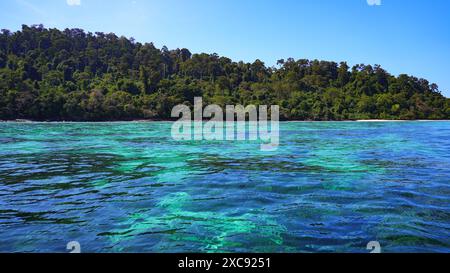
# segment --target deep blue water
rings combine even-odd
[[[379,241],[383,252],[450,252],[450,122],[395,122],[361,123],[354,122],[282,123],[280,148],[274,152],[261,152],[258,143],[250,142],[203,141],[175,142],[170,135],[171,122],[129,123],[0,123],[0,252],[67,252],[66,246],[69,241],[79,241],[83,252],[368,252],[365,247],[369,241]]]

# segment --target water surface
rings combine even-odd
[[[384,252],[450,252],[450,122],[400,122],[360,123],[353,122],[281,123],[280,148],[274,152],[262,152],[256,142],[197,141],[177,142],[170,138],[171,122],[139,123],[0,123],[0,252],[67,252],[66,245],[69,241],[79,241],[83,252],[367,252],[366,246],[369,241],[379,241]]]

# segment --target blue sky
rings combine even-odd
[[[406,73],[425,78],[438,84],[444,95],[450,98],[450,1],[444,0],[273,0],[70,0],[1,0],[0,5],[0,27],[18,31],[22,24],[34,24],[41,23],[48,27],[55,27],[60,29],[76,27],[91,31],[113,32],[120,36],[132,37],[141,42],[152,42],[159,47],[165,45],[170,48],[185,47],[194,52],[218,53],[236,60],[253,61],[258,58],[268,65],[275,65],[277,59],[292,57],[329,60],[334,61],[346,61],[351,65],[359,63],[380,64],[392,74]]]

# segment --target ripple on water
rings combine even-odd
[[[3,235],[0,239],[0,251],[45,252],[65,252],[67,242],[77,240],[90,252],[366,252],[367,241],[379,240],[384,252],[450,252],[450,180],[448,175],[450,168],[450,122],[354,123],[325,122],[321,123],[281,123],[280,149],[270,153],[261,152],[258,143],[244,142],[175,142],[170,137],[171,123],[32,123],[28,124],[0,123],[0,227]]]

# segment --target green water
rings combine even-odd
[[[67,252],[66,244],[71,241],[79,241],[83,252],[368,252],[365,247],[369,241],[379,241],[384,252],[450,252],[450,122],[401,122],[359,123],[355,122],[281,123],[280,146],[277,151],[263,152],[257,142],[197,141],[178,142],[171,139],[170,122],[127,122],[123,123],[0,123],[0,252]]]

